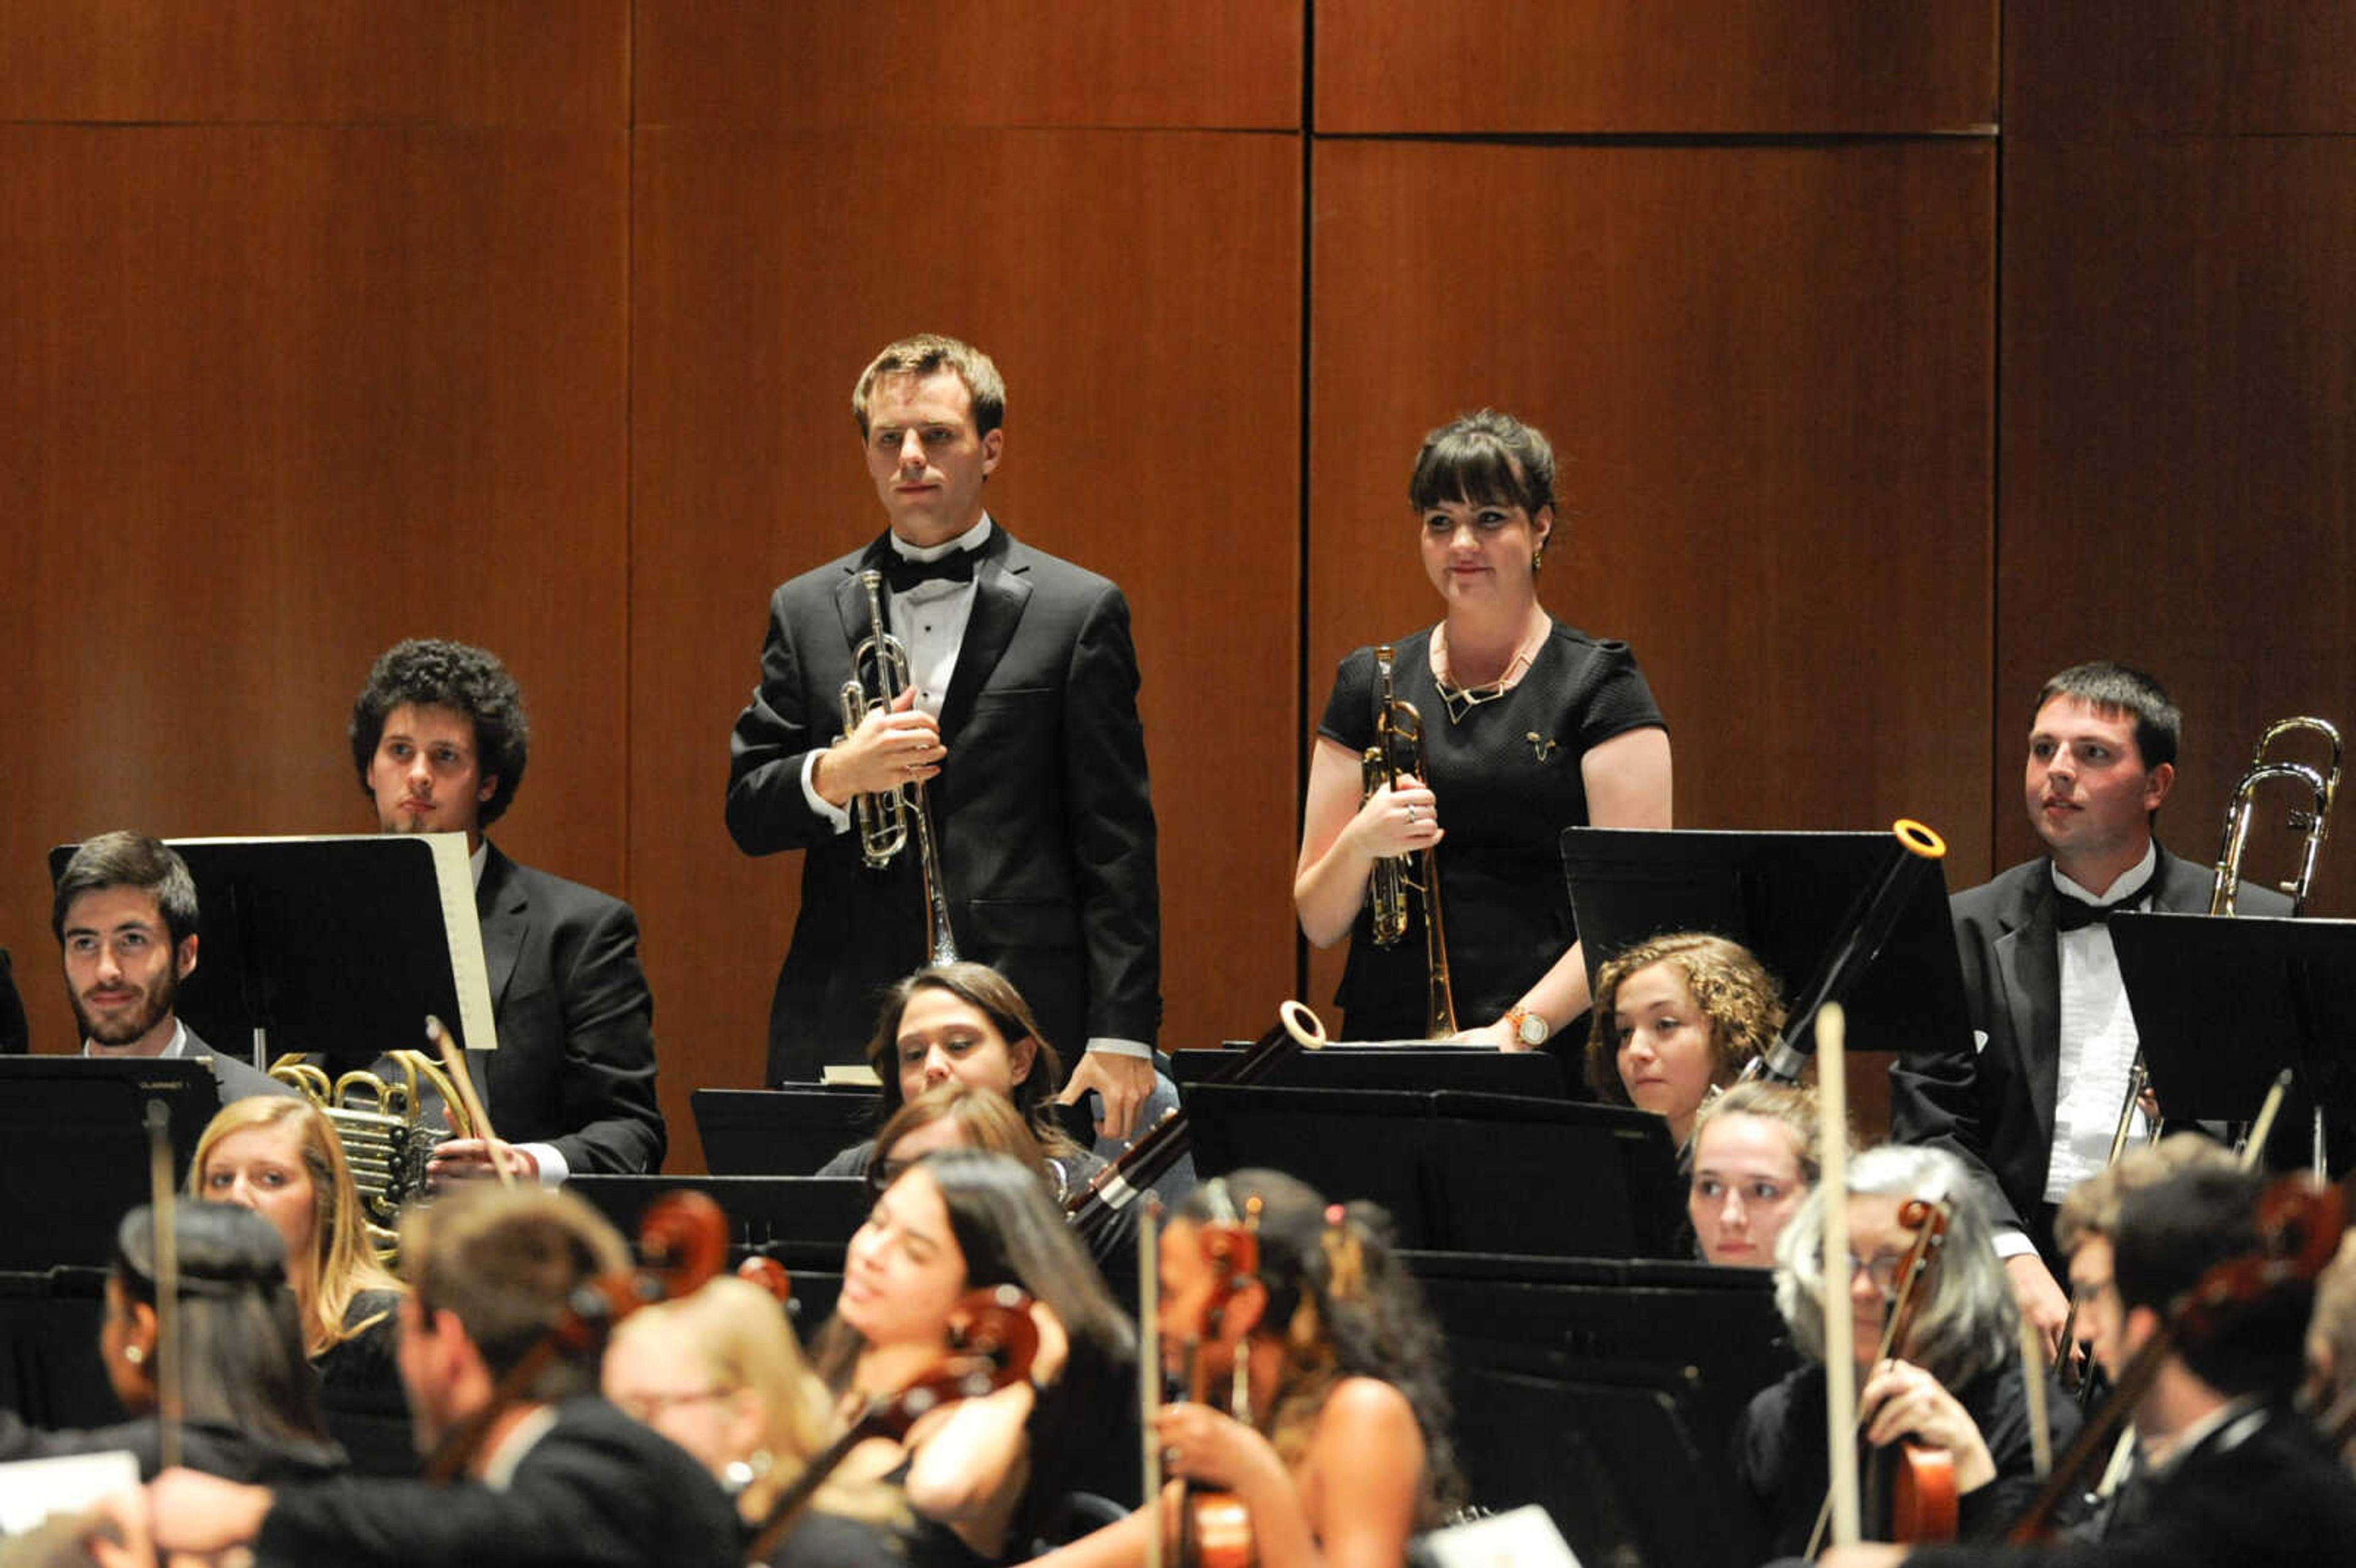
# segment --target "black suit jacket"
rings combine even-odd
[[[2233,1423],[2208,1438],[2157,1481],[2148,1511],[2099,1541],[2029,1547],[1958,1546],[1918,1550],[1904,1559],[1910,1568],[2180,1568],[2231,1564],[2237,1568],[2308,1568],[2348,1562],[2356,1541],[2356,1483],[2323,1448],[2305,1419],[2288,1411],[2271,1412],[2257,1433],[2228,1446]]]
[[[208,1061],[216,1076],[222,1104],[251,1095],[298,1095],[301,1092],[292,1085],[272,1078],[254,1068],[247,1059],[213,1047],[184,1019],[178,1020],[187,1032],[189,1059]]]
[[[495,1491],[471,1479],[443,1488],[417,1481],[354,1478],[279,1490],[255,1544],[260,1562],[311,1568],[482,1568],[544,1564],[551,1568],[742,1568],[741,1534],[734,1509],[710,1476],[683,1451],[595,1397],[583,1397],[560,1404],[557,1423],[524,1455],[505,1491]]]
[[[1046,1038],[1069,1058],[1095,1036],[1153,1041],[1161,1016],[1156,834],[1136,698],[1139,680],[1125,599],[1111,581],[1018,542],[999,525],[980,550],[973,607],[940,717],[948,760],[928,790],[958,952],[1001,969],[1023,990]],[[881,988],[925,963],[921,882],[909,852],[883,872],[862,866],[855,830],[840,834],[807,803],[801,782],[805,756],[841,734],[840,688],[851,676],[851,652],[872,631],[859,570],[881,564],[890,547],[881,536],[867,548],[787,582],[773,592],[760,684],[733,732],[726,822],[745,853],[805,850],[800,912],[772,1003],[769,1080],[812,1080],[824,1063],[862,1061]]]
[[[486,1109],[503,1141],[552,1143],[574,1172],[637,1173],[658,1169],[666,1148],[665,1125],[657,1096],[651,996],[637,955],[637,925],[629,905],[596,891],[520,865],[491,845],[477,897],[498,1045],[487,1066]]]
[[[2060,970],[2051,860],[2042,858],[2009,869],[1989,882],[1953,896],[1951,904],[1972,1029],[1986,1040],[1975,1053],[1969,1041],[1956,1051],[1901,1056],[1890,1070],[1892,1140],[1945,1147],[1964,1159],[1993,1221],[2025,1231],[2050,1253],[2051,1241],[2039,1219],[2050,1167],[2058,1086]],[[2159,848],[2150,908],[2168,912],[2204,912],[2210,905],[2211,869],[2182,860]],[[2244,913],[2287,914],[2288,900],[2244,882],[2238,896]]]

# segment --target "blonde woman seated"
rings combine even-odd
[[[1273,1170],[1246,1169],[1198,1187],[1161,1237],[1160,1323],[1165,1371],[1210,1393],[1210,1403],[1165,1405],[1157,1432],[1171,1476],[1233,1491],[1248,1508],[1258,1568],[1373,1568],[1403,1563],[1412,1533],[1438,1523],[1460,1499],[1440,1334],[1387,1239],[1388,1218],[1373,1204],[1331,1205],[1305,1184]],[[1157,1510],[1143,1509],[1039,1561],[1055,1568],[1108,1568],[1144,1563]],[[1205,1235],[1257,1203],[1258,1273],[1224,1281]],[[1173,1480],[1158,1511],[1173,1520],[1181,1490]],[[1222,1284],[1233,1292],[1213,1311]]]
[[[801,1477],[806,1463],[826,1447],[835,1431],[830,1393],[802,1358],[780,1304],[762,1289],[741,1279],[722,1275],[685,1297],[642,1309],[620,1323],[604,1357],[603,1389],[608,1401],[695,1456],[734,1495],[749,1536],[759,1534],[778,1498]],[[837,1475],[820,1486],[791,1528],[762,1561],[775,1568],[803,1564],[851,1568],[904,1563],[905,1548],[898,1526],[908,1519],[889,1488]]]
[[[1813,1089],[1760,1082],[1740,1083],[1704,1104],[1694,1118],[1687,1211],[1702,1257],[1712,1264],[1760,1268],[1773,1267],[1779,1236],[1820,1179],[1822,1146],[1818,1101]]]
[[[1736,1081],[1746,1062],[1767,1052],[1783,1024],[1784,1009],[1773,980],[1746,947],[1713,933],[1686,933],[1651,938],[1614,955],[1600,968],[1586,1060],[1587,1081],[1602,1100],[1651,1112],[1667,1119],[1673,1142],[1681,1149],[1688,1146],[1697,1111],[1709,1097]]]
[[[352,1451],[355,1468],[370,1473],[412,1474],[417,1465],[396,1358],[395,1310],[405,1287],[378,1261],[339,1136],[325,1114],[302,1098],[260,1095],[235,1100],[219,1111],[201,1135],[189,1168],[188,1189],[195,1197],[253,1210],[272,1224],[284,1243],[306,1353],[320,1373],[322,1403],[331,1425]]]

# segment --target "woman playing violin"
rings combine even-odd
[[[1841,1302],[1853,1322],[1861,1440],[1869,1453],[1909,1441],[1950,1456],[1962,1538],[1987,1537],[2006,1527],[2037,1492],[2029,1398],[2019,1358],[2017,1313],[1988,1223],[1971,1193],[1961,1163],[1941,1150],[1887,1145],[1864,1153],[1849,1168],[1847,1199],[1852,1260]],[[1819,1187],[1783,1232],[1778,1244],[1777,1300],[1798,1348],[1810,1362],[1755,1397],[1737,1431],[1735,1467],[1768,1541],[1777,1555],[1804,1552],[1815,1529],[1829,1482],[1823,1360],[1827,1295],[1820,1264],[1826,1192]],[[1917,1285],[1899,1340],[1880,1353],[1917,1232],[1901,1223],[1901,1210],[1914,1197],[1944,1201],[1944,1239]],[[2048,1402],[2058,1446],[2077,1430],[2076,1408],[2057,1393]]]
[[[1029,1294],[1041,1343],[1029,1374],[986,1396],[948,1404],[918,1419],[901,1442],[879,1442],[851,1462],[859,1474],[884,1475],[902,1485],[925,1540],[921,1554],[928,1563],[993,1562],[1027,1553],[1032,1533],[1090,1462],[1116,1445],[1134,1342],[1130,1328],[1033,1171],[1002,1155],[955,1148],[926,1156],[903,1171],[882,1194],[849,1247],[835,1317],[818,1341],[818,1368],[849,1415],[933,1372],[948,1351],[969,1292],[1011,1283]]]
[[[1346,1039],[1423,1038],[1427,1031],[1427,961],[1419,912],[1397,945],[1377,946],[1365,904],[1376,859],[1438,848],[1455,1011],[1466,1040],[1526,1050],[1588,1009],[1588,984],[1558,854],[1560,831],[1569,826],[1670,827],[1671,752],[1662,716],[1625,644],[1595,639],[1554,619],[1538,600],[1541,566],[1563,554],[1554,499],[1555,456],[1543,433],[1508,415],[1482,410],[1429,433],[1408,485],[1423,568],[1445,606],[1440,624],[1397,640],[1394,694],[1419,709],[1425,772],[1363,795],[1361,755],[1375,741],[1380,689],[1376,650],[1364,646],[1344,659],[1314,741],[1294,890],[1302,933],[1320,948],[1353,941],[1339,997]]]
[[[1271,1170],[1242,1170],[1194,1192],[1161,1237],[1160,1325],[1166,1369],[1215,1391],[1210,1403],[1179,1403],[1162,1409],[1158,1435],[1171,1476],[1234,1492],[1248,1514],[1258,1563],[1267,1568],[1324,1564],[1397,1568],[1413,1531],[1435,1523],[1459,1500],[1439,1335],[1386,1237],[1388,1219],[1372,1205],[1331,1206],[1304,1184]],[[1042,1560],[1058,1568],[1143,1563],[1155,1510],[1146,1509]],[[1222,1199],[1231,1213],[1256,1214],[1257,1273],[1230,1277],[1205,1240]],[[1162,1499],[1165,1512],[1186,1505],[1174,1484]]]

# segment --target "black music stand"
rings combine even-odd
[[[2274,1080],[2286,1068],[2295,1075],[2271,1147],[2289,1156],[2269,1163],[2305,1167],[2320,1115],[2335,1175],[2356,1155],[2356,922],[2245,916],[2224,920],[2190,913],[2122,912],[2108,923],[2123,981],[2158,1100],[2170,1120],[2254,1122]]]
[[[1391,1211],[1402,1245],[1428,1250],[1590,1257],[1674,1256],[1684,1251],[1685,1194],[1663,1118],[1632,1109],[1580,1103],[1445,1092],[1325,1090],[1202,1083],[1187,1101],[1198,1170],[1212,1175],[1255,1165],[1283,1168],[1335,1200],[1371,1199]]]
[[[234,1053],[249,1050],[259,1070],[284,1051],[317,1052],[337,1071],[367,1064],[395,1049],[430,1049],[423,1021],[432,1013],[471,1051],[495,1048],[490,992],[463,834],[170,839],[188,867],[199,891],[200,963],[181,987],[177,1010],[216,1047]],[[60,875],[78,845],[62,845],[49,852],[51,880]]]
[[[1782,984],[1795,1025],[1815,1010],[1832,960],[1851,960],[1853,987],[1844,997],[1850,1050],[1912,1051],[1967,1046],[1968,1016],[1944,880],[1935,864],[1901,849],[1891,833],[1676,831],[1576,827],[1564,831],[1561,852],[1590,982],[1608,957],[1648,937],[1680,931],[1712,932],[1745,945]],[[1876,953],[1844,953],[1844,944],[1897,856],[1909,861],[1895,923]]]
[[[1420,1042],[1399,1046],[1333,1045],[1290,1053],[1257,1083],[1286,1087],[1350,1089],[1451,1090],[1560,1100],[1573,1097],[1561,1060],[1545,1052],[1505,1052],[1484,1046],[1450,1046]],[[1183,1096],[1198,1083],[1215,1081],[1251,1042],[1231,1042],[1223,1050],[1185,1049],[1171,1053],[1171,1073]]]
[[[842,1148],[872,1139],[881,1125],[881,1099],[873,1088],[798,1086],[766,1090],[704,1088],[692,1091],[691,1103],[707,1164],[714,1177],[810,1176]]]
[[[112,1258],[115,1234],[124,1212],[151,1200],[146,1106],[155,1101],[166,1106],[177,1185],[183,1183],[197,1141],[220,1105],[219,1084],[209,1061],[191,1059],[35,1056],[0,1058],[0,1212],[11,1217],[0,1229],[0,1271],[41,1271],[61,1264],[103,1266]]]

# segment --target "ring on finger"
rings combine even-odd
[[[1418,808],[1412,805],[1408,805],[1405,809],[1406,820],[1411,826],[1419,822],[1419,815]]]

